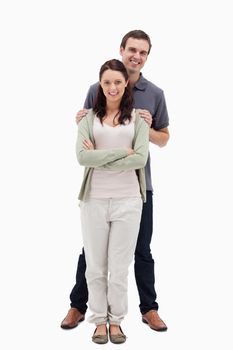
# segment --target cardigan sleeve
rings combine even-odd
[[[104,166],[106,164],[122,158],[127,157],[128,153],[126,148],[111,149],[101,150],[85,150],[83,147],[83,142],[85,139],[89,139],[93,142],[90,132],[90,126],[88,123],[88,118],[87,116],[81,120],[78,126],[78,135],[76,145],[76,153],[78,161],[81,165],[88,167],[94,167],[92,168]]]
[[[101,167],[97,168],[99,169],[112,170],[128,170],[144,168],[146,164],[148,158],[149,146],[149,129],[148,125],[144,120],[140,118],[138,124],[135,137],[135,141],[133,146],[134,154],[114,161],[109,162]]]

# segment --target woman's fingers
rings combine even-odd
[[[86,149],[94,149],[93,145],[91,141],[87,139],[86,138],[83,142],[83,147]]]

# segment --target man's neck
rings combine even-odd
[[[140,72],[138,73],[139,72],[135,73],[132,73],[128,72],[129,76],[129,81],[131,86],[134,86],[140,78]]]

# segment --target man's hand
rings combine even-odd
[[[141,116],[149,126],[150,128],[152,124],[152,117],[151,113],[147,110],[143,109],[139,109],[140,118]]]
[[[79,124],[79,123],[82,119],[85,115],[86,117],[86,115],[88,111],[87,109],[81,109],[83,110],[79,110],[76,115],[75,120],[76,118],[76,123]]]

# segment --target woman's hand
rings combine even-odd
[[[94,150],[94,146],[90,140],[88,139],[87,139],[83,141],[83,146],[85,150]]]
[[[129,148],[127,149],[128,155],[133,155],[135,153],[133,149]]]

